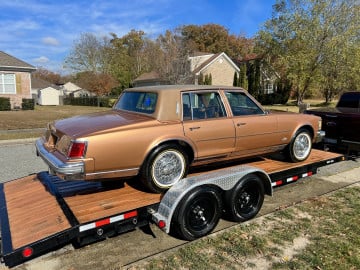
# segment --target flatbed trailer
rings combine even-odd
[[[266,158],[259,158],[239,164],[232,164],[223,168],[207,169],[194,172],[180,182],[189,183],[187,187],[173,187],[164,194],[156,194],[147,192],[135,181],[122,182],[117,185],[104,185],[98,182],[72,181],[65,181],[46,172],[42,172],[0,184],[1,253],[1,259],[7,266],[12,267],[71,243],[77,248],[154,222],[165,231],[169,232],[172,218],[179,215],[178,205],[192,197],[187,195],[188,191],[201,189],[206,186],[217,186],[223,189],[233,189],[236,185],[236,179],[248,174],[260,174],[264,176],[265,193],[271,194],[274,187],[290,183],[302,178],[316,174],[318,169],[323,166],[344,160],[343,155],[313,149],[311,155],[306,161],[298,163],[291,163],[279,160]],[[185,239],[194,239],[193,235],[176,228]],[[203,235],[210,233],[211,229],[207,232],[202,231]],[[245,220],[240,217],[238,221]],[[196,187],[191,187],[194,182]]]

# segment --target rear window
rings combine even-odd
[[[157,99],[157,95],[156,93],[148,92],[123,92],[115,106],[114,109],[120,110],[124,110],[128,111],[135,112],[150,114],[154,113],[156,108]]]
[[[337,107],[355,108],[359,108],[360,100],[360,93],[344,93],[341,97],[337,105]]]

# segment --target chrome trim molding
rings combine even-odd
[[[65,163],[60,160],[51,153],[45,148],[43,144],[43,140],[41,138],[37,140],[35,144],[36,148],[38,154],[43,160],[50,168],[50,169],[56,173],[66,175],[70,175],[83,174],[84,172],[84,162],[73,162]]]
[[[319,130],[318,132],[317,130],[315,141],[315,143],[319,143],[320,142],[324,139],[325,135],[325,131]]]

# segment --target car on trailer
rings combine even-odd
[[[314,149],[306,161],[295,163],[262,157],[239,163],[229,164],[221,168],[208,167],[207,171],[192,172],[184,181],[178,181],[164,194],[146,192],[141,185],[135,186],[126,181],[122,185],[110,187],[100,182],[80,181],[67,181],[46,172],[42,172],[0,184],[1,259],[7,266],[12,267],[69,244],[79,247],[117,235],[154,222],[164,231],[186,240],[192,240],[207,235],[213,231],[221,217],[225,214],[228,219],[239,222],[254,218],[261,208],[266,194],[271,195],[274,187],[294,182],[303,177],[310,176],[317,173],[318,168],[343,160],[342,155]]]
[[[103,181],[107,179],[115,179],[138,176],[151,192],[163,192],[187,175],[190,166],[202,165],[284,151],[292,163],[306,160],[310,154],[313,142],[319,142],[325,134],[321,130],[321,118],[316,116],[291,113],[275,113],[265,111],[257,101],[244,89],[233,87],[182,85],[171,85],[125,89],[111,111],[79,116],[49,124],[44,136],[36,142],[37,152],[48,165],[53,173],[65,179],[92,180]]]

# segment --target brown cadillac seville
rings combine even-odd
[[[230,87],[179,85],[133,88],[123,91],[113,109],[108,111],[61,120],[48,125],[45,135],[36,142],[37,153],[49,166],[52,172],[66,179],[99,180],[121,178],[139,175],[145,185],[153,192],[162,192],[187,175],[189,166],[205,164],[271,153],[284,150],[291,162],[303,161],[309,156],[313,143],[321,140],[325,133],[321,129],[321,118],[316,116],[292,113],[270,113],[265,111],[257,101],[241,88]]]

